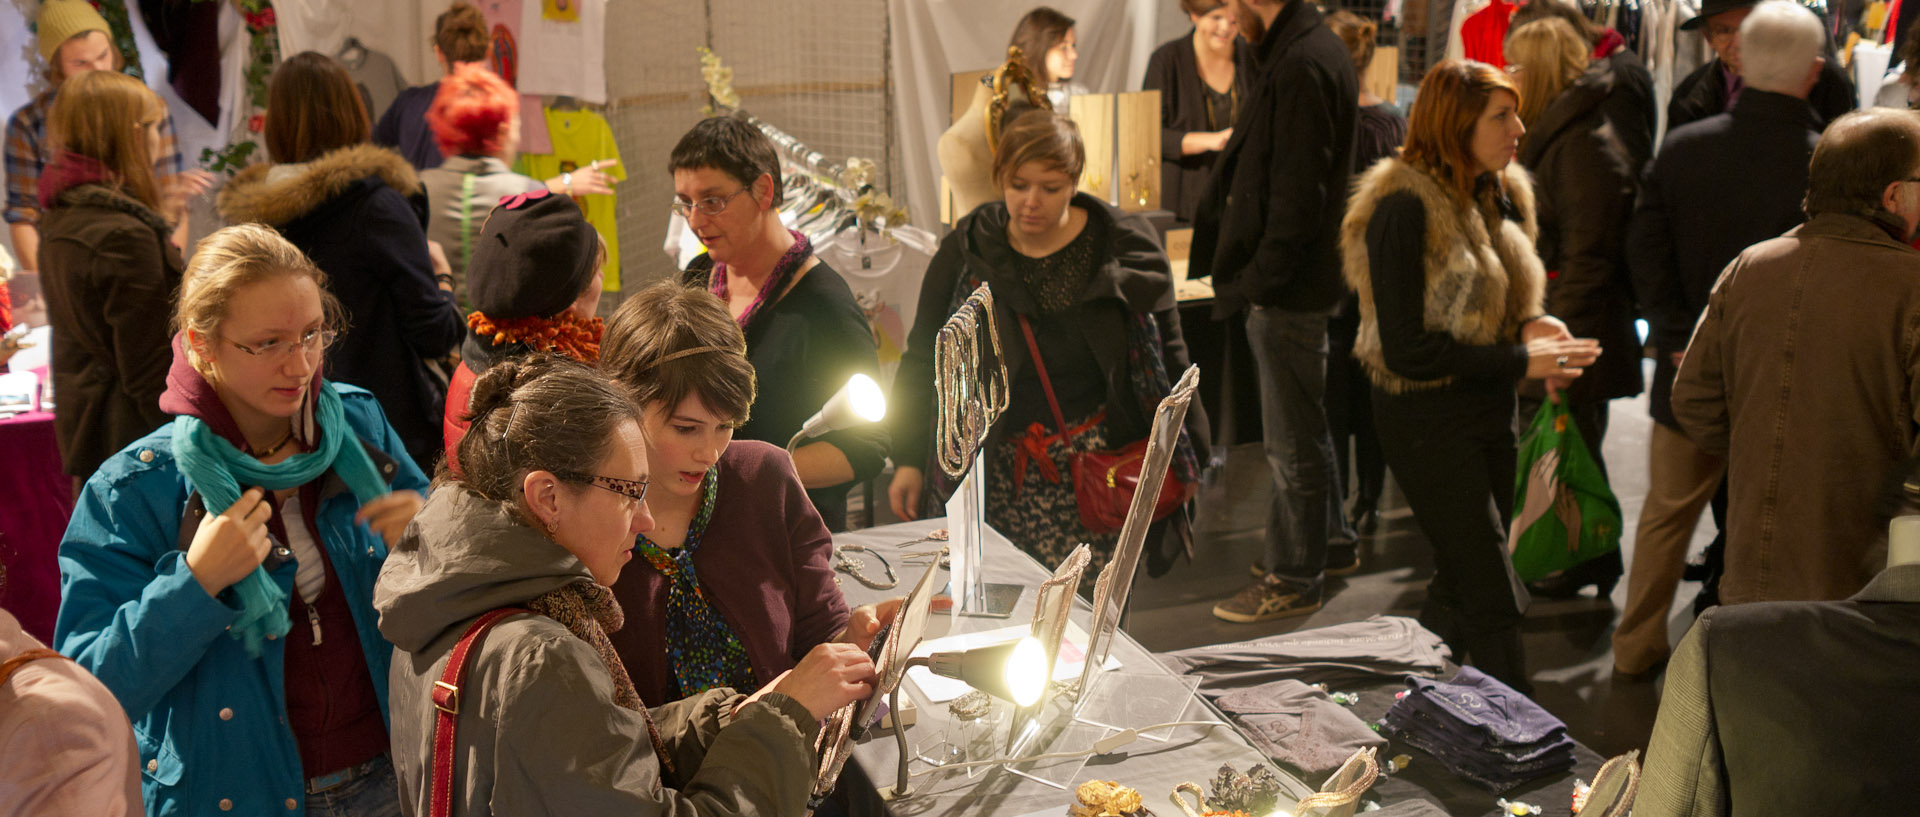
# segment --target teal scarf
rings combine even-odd
[[[389,493],[388,485],[344,417],[341,399],[330,383],[321,382],[316,420],[320,431],[316,450],[298,454],[270,466],[235,447],[199,418],[180,414],[174,418],[171,438],[175,461],[193,488],[199,492],[210,515],[222,513],[240,498],[244,486],[276,491],[301,486],[333,469],[362,504]],[[232,587],[241,612],[229,631],[256,658],[262,655],[264,639],[282,636],[291,628],[287,613],[288,595],[260,568]]]

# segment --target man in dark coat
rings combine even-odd
[[[1329,542],[1337,530],[1348,543],[1353,539],[1335,505],[1333,454],[1324,408],[1328,316],[1342,293],[1337,230],[1351,173],[1357,123],[1358,80],[1345,44],[1324,25],[1320,10],[1301,0],[1228,0],[1242,34],[1253,46],[1256,71],[1250,82],[1251,93],[1196,214],[1191,269],[1214,278],[1217,318],[1245,320],[1259,380],[1266,454],[1276,485],[1267,528],[1266,576],[1213,610],[1216,616],[1232,621],[1251,622],[1310,612],[1320,607],[1324,572],[1356,565],[1351,547],[1330,558]]]
[[[1647,318],[1657,361],[1648,405],[1655,424],[1651,440],[1649,493],[1639,522],[1626,610],[1613,638],[1617,673],[1633,676],[1653,670],[1668,656],[1667,615],[1692,533],[1703,506],[1716,491],[1726,470],[1723,461],[1701,449],[1681,433],[1670,404],[1671,385],[1695,324],[1722,269],[1748,246],[1781,234],[1804,221],[1802,202],[1808,183],[1808,168],[1820,125],[1805,99],[1819,81],[1824,34],[1811,11],[1769,7],[1741,31],[1753,37],[1743,46],[1745,87],[1733,110],[1669,131],[1661,152],[1648,169],[1629,230],[1628,259],[1642,313]]]
[[[1741,24],[1759,0],[1707,0],[1700,13],[1680,26],[1683,31],[1700,31],[1717,57],[1686,76],[1674,87],[1668,107],[1667,131],[1731,110],[1745,85],[1741,78],[1738,33]],[[1856,92],[1847,72],[1831,54],[1830,45],[1817,82],[1807,96],[1806,103],[1818,117],[1817,129],[1856,107]]]

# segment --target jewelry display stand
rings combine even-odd
[[[1161,176],[1158,162],[1161,149],[1161,103],[1159,90],[1117,94],[1116,103],[1115,181],[1118,187],[1118,205],[1125,212],[1161,210]]]
[[[951,536],[949,592],[953,599],[952,615],[1009,617],[1023,589],[1018,585],[987,584],[982,557],[984,537],[984,453],[980,450],[990,427],[1008,405],[1008,377],[1001,349],[991,289],[982,283],[938,331],[935,349],[935,386],[938,399],[937,445],[941,467],[948,476],[961,482],[947,506]]]

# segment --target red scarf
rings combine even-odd
[[[96,159],[69,151],[62,151],[49,162],[38,181],[38,200],[43,211],[52,209],[58,196],[67,190],[80,185],[112,181],[112,173],[105,165]]]

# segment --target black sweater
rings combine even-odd
[[[878,380],[878,355],[871,329],[845,280],[822,260],[800,277],[785,295],[763,307],[746,331],[749,359],[756,371],[757,395],[748,420],[736,433],[736,439],[757,440],[784,447],[795,433],[856,373],[865,373]],[[888,434],[883,424],[872,424],[823,434],[802,443],[827,442],[841,450],[854,470],[854,483],[871,479],[881,471],[888,453]],[[846,530],[846,496],[849,484],[808,491],[808,495],[831,531]],[[682,280],[705,288],[712,270],[712,260],[704,254],[691,262]]]
[[[1463,343],[1446,333],[1427,329],[1424,321],[1426,212],[1418,194],[1400,191],[1383,197],[1367,226],[1366,240],[1373,297],[1385,361],[1391,372],[1410,380],[1458,379],[1448,388],[1497,386],[1510,389],[1525,376],[1528,358],[1524,345],[1475,345]]]

